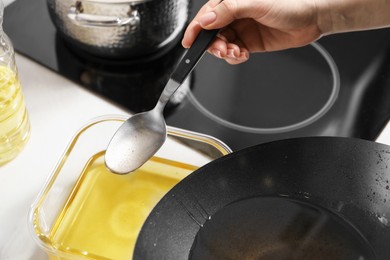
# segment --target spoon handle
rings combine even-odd
[[[203,55],[204,53],[219,31],[219,28],[214,30],[202,30],[197,37],[192,45],[187,51],[171,75],[169,80],[166,85],[156,105],[154,110],[158,113],[162,112],[166,104],[172,95],[184,81],[192,70],[193,70],[197,63]]]
[[[170,78],[180,84],[182,84],[189,74],[191,72],[205,52],[210,44],[216,36],[220,29],[215,29],[211,30],[202,30],[192,45],[187,51],[172,74]]]

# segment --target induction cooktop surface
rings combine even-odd
[[[234,150],[257,144],[279,139],[306,136],[344,136],[374,140],[388,121],[390,113],[390,29],[382,29],[370,31],[341,34],[324,37],[317,42],[305,47],[269,53],[255,53],[247,63],[232,66],[206,53],[186,81],[175,94],[165,110],[166,121],[170,125],[215,136],[226,143]],[[132,59],[113,60],[94,56],[84,52],[63,38],[51,21],[45,0],[18,0],[5,8],[4,29],[13,42],[16,51],[30,58],[88,89],[135,113],[153,108],[170,74],[185,51],[180,44],[180,39],[163,53]],[[199,9],[203,2],[198,0],[193,0],[191,4],[190,17]]]

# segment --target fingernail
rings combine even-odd
[[[219,58],[223,58],[221,56],[221,54],[220,50],[216,49],[212,49],[211,51],[213,55]]]
[[[241,52],[239,58],[237,59],[242,60],[248,60],[249,58],[249,54],[246,52]]]
[[[187,49],[190,47],[188,46],[185,44],[184,44],[183,40],[181,43],[184,48]]]
[[[230,58],[236,58],[235,53],[234,55],[234,50],[228,50],[227,52],[227,56]]]
[[[215,12],[209,12],[200,17],[198,21],[201,26],[206,26],[210,24],[215,21],[217,17]]]

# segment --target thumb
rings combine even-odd
[[[258,7],[254,8],[253,1],[249,0],[224,0],[219,3],[212,8],[208,8],[208,10],[198,18],[198,23],[205,29],[215,29],[224,27],[228,25],[237,19],[258,17],[262,12],[261,8]]]

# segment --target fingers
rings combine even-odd
[[[190,47],[196,38],[199,33],[203,28],[199,22],[199,17],[203,16],[205,14],[210,12],[215,6],[219,4],[221,0],[211,0],[208,2],[203,6],[202,7],[194,18],[187,27],[183,37],[182,42],[183,47],[188,48]]]
[[[221,28],[226,26],[235,20],[237,7],[235,0],[225,0],[211,9],[208,10],[200,15],[195,17],[195,18],[203,28],[208,29],[212,29]]]
[[[217,57],[220,58],[226,57],[228,52],[228,46],[227,48],[228,43],[224,37],[222,35],[218,34],[216,38],[210,46],[209,45],[208,51],[211,55],[212,54]]]
[[[249,58],[249,51],[245,48],[238,44],[231,43],[227,41],[226,37],[223,36],[219,34],[215,41],[211,44],[208,50],[209,53],[217,57],[218,58],[226,60],[228,63],[233,64],[237,64],[242,63],[248,60]]]
[[[210,46],[209,45],[208,52],[220,59],[225,59],[228,63],[233,64],[238,64],[244,62],[249,59],[249,52],[245,45],[238,40],[235,36],[233,32],[227,29],[223,31],[224,35],[218,34],[216,38]],[[194,31],[187,31],[187,36],[186,34],[187,39],[195,39],[197,35],[195,31],[198,33],[203,28],[198,25],[194,24]]]
[[[224,0],[222,3],[221,0],[211,0],[202,7],[194,18],[187,27],[182,42],[183,47],[188,48],[191,46],[196,37],[202,29],[218,29],[226,26],[234,21],[234,9],[230,11],[229,6],[235,6],[235,4],[225,4],[225,2],[234,2],[237,0]]]
[[[193,20],[187,27],[182,40],[182,46],[185,48],[189,48],[195,40],[197,36],[203,28],[200,25],[196,20]]]
[[[274,1],[258,1],[258,2],[251,0],[224,0],[219,2],[215,2],[219,0],[212,0],[206,4],[206,7],[199,12],[194,19],[205,29],[213,29],[222,28],[230,24],[234,21],[239,19],[248,18],[252,18],[254,19],[262,16],[268,11],[270,7],[269,3]]]
[[[200,31],[203,29],[216,29],[223,28],[227,26],[243,13],[245,9],[250,9],[250,1],[246,0],[224,0],[222,3],[221,0],[211,0],[202,7],[186,29],[182,42],[183,47],[188,48],[192,45]],[[219,58],[225,59],[228,63],[237,64],[246,61],[249,57],[249,52],[243,43],[236,39],[236,35],[230,30],[224,29],[222,33],[225,37],[220,35],[209,47],[208,52]]]

